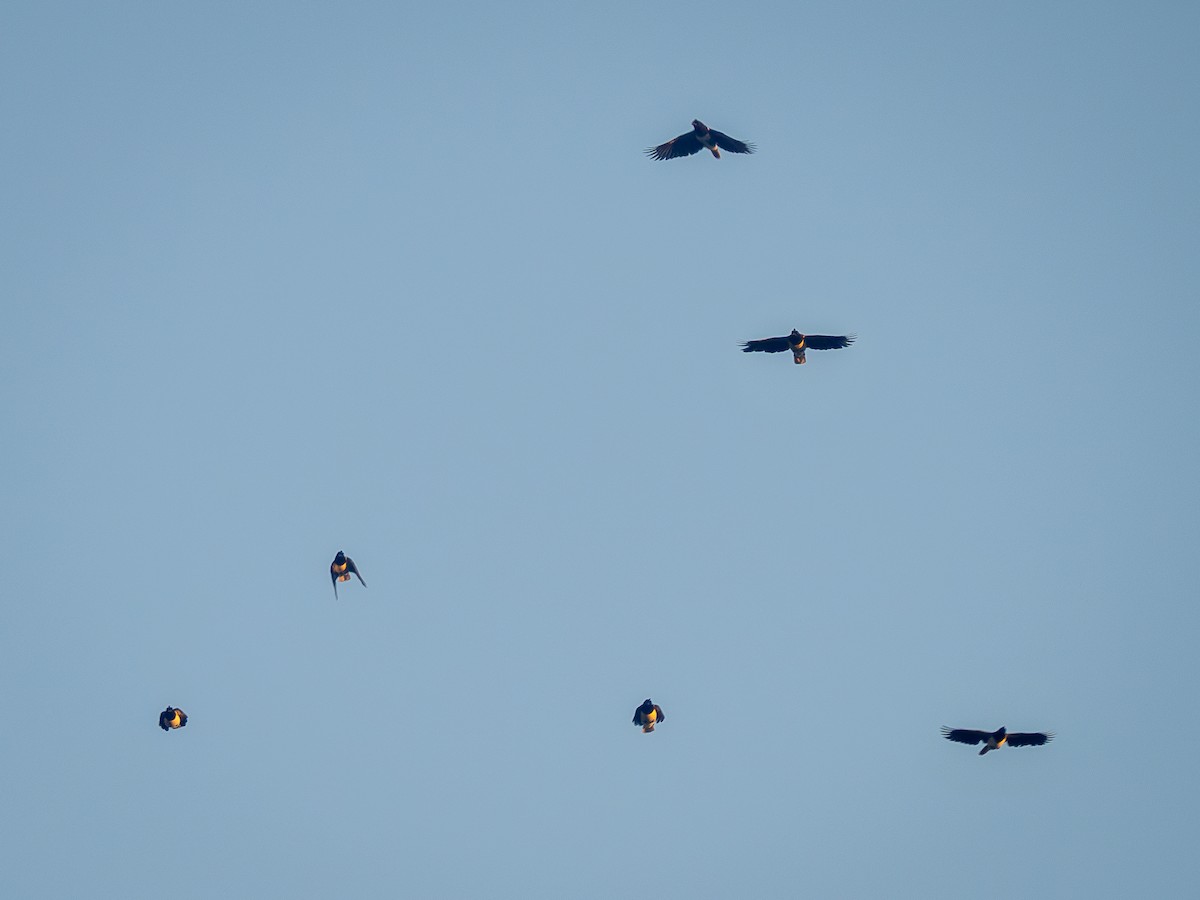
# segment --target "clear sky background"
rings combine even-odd
[[[1197,880],[1197,528],[1200,360],[1200,6],[1187,3],[547,3],[9,3],[0,16],[3,531],[10,561],[0,645],[4,897],[492,897],[499,898],[958,897],[990,888],[1067,897],[1191,896]],[[687,130],[693,117],[760,147],[758,155],[651,162],[641,151]],[[740,354],[737,343],[793,329],[860,336],[852,349],[790,357]],[[942,740],[938,726],[1057,731],[1049,746],[987,755]],[[340,547],[356,559],[369,586],[347,584],[335,603],[327,566]],[[667,722],[645,737],[629,721],[647,695],[665,707]],[[188,728],[165,735],[155,723],[167,703],[188,711]]]

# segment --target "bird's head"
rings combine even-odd
[[[704,133],[710,130],[708,128],[704,123],[697,119],[692,120],[692,125],[695,132],[700,133]]]
[[[336,555],[334,560],[335,564],[340,565],[345,562],[345,556],[343,551],[339,550]]]
[[[644,707],[651,708],[653,705],[651,698],[646,698],[642,704]]]
[[[1005,736],[1006,732],[1006,727],[1001,726],[995,734],[996,738],[998,739]]]
[[[793,329],[789,337],[794,340],[797,340],[803,337],[803,335],[795,329]]]

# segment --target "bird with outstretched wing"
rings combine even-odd
[[[655,147],[648,148],[645,153],[655,160],[663,160],[691,156],[703,149],[709,149],[715,158],[720,158],[720,150],[738,154],[750,154],[756,151],[755,145],[738,140],[716,130],[709,128],[697,119],[692,122],[693,130]]]
[[[972,746],[982,743],[985,745],[978,755],[982,755],[1006,745],[1015,747],[1032,746],[1042,746],[1054,738],[1054,732],[1020,733],[1009,733],[1004,726],[993,732],[969,729],[953,729],[942,725],[942,734],[948,740]]]
[[[749,341],[742,343],[743,352],[761,352],[774,353],[792,350],[795,364],[804,364],[806,360],[805,353],[808,349],[819,350],[842,349],[851,345],[856,339],[854,335],[805,335],[793,329],[790,335]]]

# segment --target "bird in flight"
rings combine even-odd
[[[855,335],[805,335],[793,329],[790,335],[743,342],[742,352],[762,352],[773,353],[792,350],[795,364],[804,364],[806,360],[805,353],[806,349],[821,350],[846,348],[855,341]]]
[[[689,156],[694,154],[705,148],[711,151],[715,158],[720,158],[720,149],[731,153],[748,154],[755,152],[755,145],[737,140],[721,132],[709,128],[697,119],[692,122],[693,130],[655,147],[647,148],[646,154],[655,160],[663,160]]]
[[[635,711],[632,722],[642,728],[643,733],[650,733],[654,731],[656,725],[666,720],[660,706],[653,703],[648,697]]]
[[[338,596],[337,585],[339,581],[349,581],[351,574],[356,575],[365,588],[367,586],[353,560],[346,555],[339,549],[330,567],[330,571],[336,601]]]
[[[165,731],[176,729],[186,726],[189,717],[180,709],[169,706],[160,714],[159,721],[159,726]]]
[[[993,732],[965,729],[952,729],[942,725],[943,736],[948,740],[973,746],[982,742],[985,746],[979,752],[980,756],[1006,745],[1015,747],[1032,746],[1042,746],[1054,738],[1054,732],[1020,733],[1008,733],[1004,726]]]

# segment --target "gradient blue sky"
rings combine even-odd
[[[0,649],[3,706],[0,894],[11,897],[662,897],[958,897],[992,887],[1065,897],[1187,896],[1197,883],[1196,701],[1200,182],[1200,6],[1182,3],[702,3],[8,4],[0,15],[3,280],[3,529],[12,562]],[[758,155],[652,163],[640,151],[686,130],[693,116],[759,146]],[[939,737],[939,725],[1058,731],[1049,747],[978,756]],[[808,358],[739,354],[737,342],[789,331],[858,332],[854,348]],[[342,547],[368,580],[333,599],[326,567]],[[668,722],[647,738],[628,721],[646,695],[664,705]],[[186,730],[163,735],[155,717],[170,702],[192,716]]]

